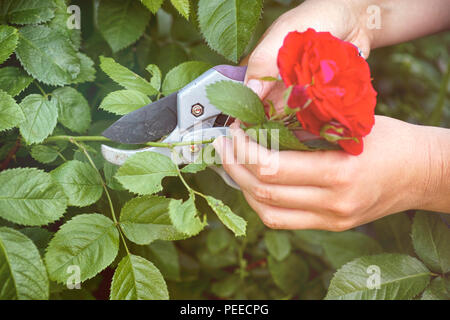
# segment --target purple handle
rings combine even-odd
[[[219,65],[212,68],[214,69],[223,75],[233,80],[239,81],[243,82],[244,81],[247,68],[247,66],[239,66],[223,65]]]

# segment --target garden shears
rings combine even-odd
[[[204,145],[193,145],[188,142],[196,142],[228,135],[228,130],[227,126],[229,117],[225,116],[209,102],[206,93],[206,87],[215,82],[225,80],[243,83],[246,71],[245,65],[241,67],[226,65],[219,65],[210,69],[181,89],[157,101],[125,115],[103,132],[103,136],[113,141],[125,144],[143,144],[160,140],[164,143],[177,143],[181,142],[186,144],[175,148],[149,147],[133,150],[126,150],[114,148],[102,144],[102,154],[108,162],[121,166],[131,156],[139,152],[152,151],[171,157],[174,150],[177,154],[177,164],[186,164],[193,163],[199,155]],[[237,185],[222,167],[213,166],[211,168],[230,186],[239,189]]]

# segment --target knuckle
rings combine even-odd
[[[260,215],[262,221],[265,226],[271,229],[282,229],[282,227],[278,220],[270,213],[265,213]]]
[[[276,199],[274,199],[274,194],[271,187],[268,186],[263,184],[261,184],[254,186],[251,191],[253,198],[259,202],[272,202]]]
[[[332,168],[325,174],[325,179],[332,185],[341,187],[350,185],[354,181],[356,173],[358,175],[356,160],[347,155],[344,155],[345,159],[339,158],[332,162],[333,164]]]
[[[258,180],[265,183],[273,183],[277,177],[274,173],[273,175],[269,168],[264,167],[264,169],[261,165],[257,165],[255,168],[255,175]]]
[[[352,200],[343,199],[335,202],[334,203],[332,207],[332,211],[338,216],[343,217],[352,217],[357,209],[356,201]]]

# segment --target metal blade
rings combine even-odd
[[[104,136],[113,141],[128,144],[142,144],[147,142],[159,140],[160,139],[174,130],[177,124],[177,92],[172,94],[149,105],[145,106],[122,117],[102,133]]]

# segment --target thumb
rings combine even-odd
[[[263,37],[248,59],[248,66],[244,83],[258,95],[262,100],[266,98],[268,94],[274,86],[276,82],[260,80],[264,77],[278,77],[279,73],[277,63],[278,52],[282,44],[284,37],[276,32],[276,28],[270,28]]]

